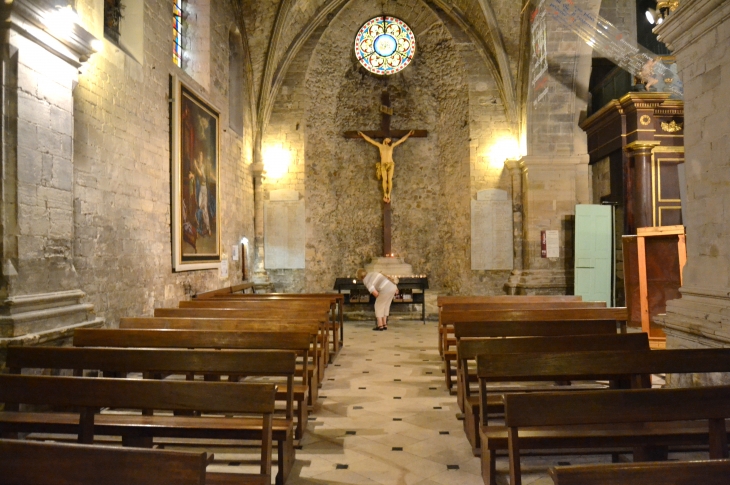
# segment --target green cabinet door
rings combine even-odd
[[[584,301],[605,301],[609,307],[613,305],[613,293],[612,289],[613,273],[613,242],[614,214],[612,206],[596,205],[576,205],[575,228],[575,243],[574,294],[582,296]]]

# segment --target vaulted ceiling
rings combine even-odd
[[[306,43],[318,37],[341,10],[357,0],[229,0],[237,11],[238,23],[245,39],[249,60],[249,76],[253,124],[259,138],[266,127],[278,91],[291,64]],[[498,85],[508,119],[513,123],[520,123],[519,107],[525,92],[524,76],[527,71],[526,61],[529,50],[529,30],[528,26],[529,0],[416,0],[439,16],[457,26],[477,47]],[[403,0],[382,0],[384,10],[393,9],[407,2]]]

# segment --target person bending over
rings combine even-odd
[[[357,271],[357,278],[362,280],[364,284],[372,295],[376,297],[375,306],[375,311],[377,323],[373,330],[378,331],[387,330],[387,318],[389,314],[390,307],[394,297],[398,293],[398,289],[396,285],[384,275],[378,272],[367,272],[362,268]]]

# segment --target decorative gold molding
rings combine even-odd
[[[650,116],[645,114],[640,117],[639,122],[644,126],[648,126],[651,122],[651,118]]]
[[[685,150],[684,146],[656,146],[652,149],[652,153],[680,153],[684,154]]]
[[[661,143],[658,141],[634,141],[624,147],[627,152],[629,151],[648,150],[652,150],[657,147]]]
[[[670,123],[664,122],[661,123],[661,127],[663,131],[670,133],[675,133],[681,131],[683,128],[683,122],[678,123],[674,120],[673,119]]]

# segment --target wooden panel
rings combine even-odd
[[[637,328],[641,328],[642,324],[640,302],[640,293],[638,267],[638,259],[637,236],[623,236],[622,239],[623,246],[625,295],[629,318],[627,323],[629,327]]]

